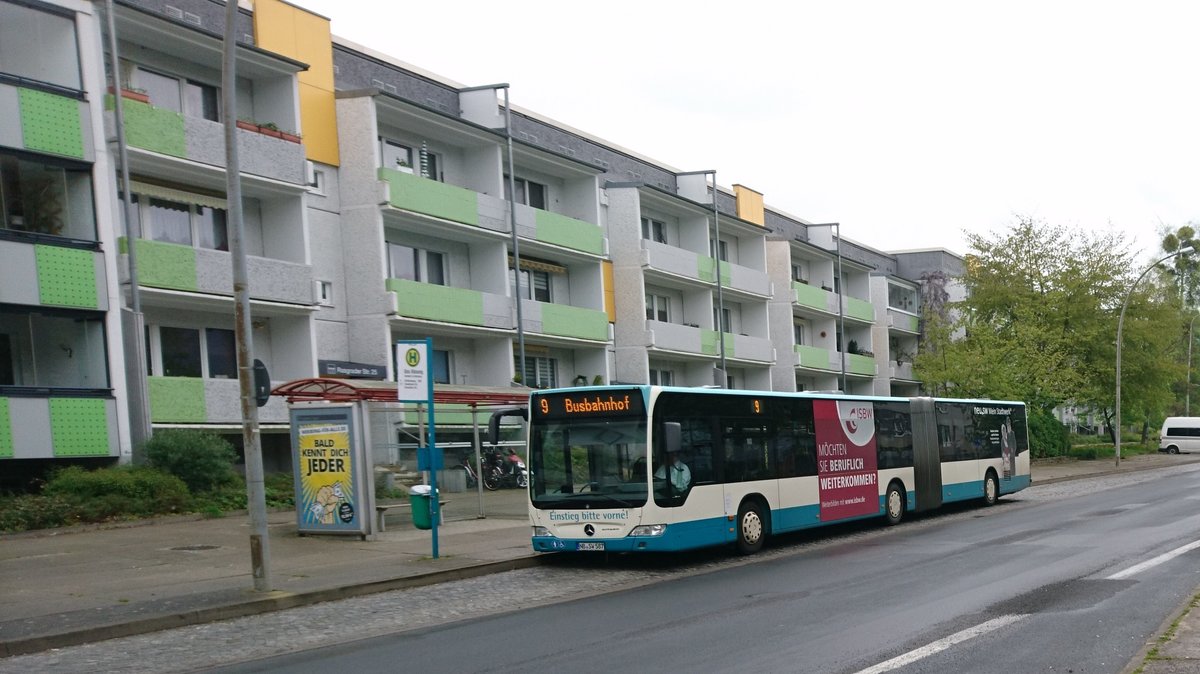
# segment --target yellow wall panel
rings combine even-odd
[[[609,323],[615,323],[615,297],[613,273],[613,265],[611,261],[602,261],[602,274],[604,309],[608,315]]]
[[[308,159],[335,166],[339,165],[339,155],[334,94],[302,83],[299,87],[301,116],[303,121],[304,142]]]
[[[739,218],[765,227],[764,199],[762,194],[744,186],[735,184],[734,189],[737,207],[737,214]]]
[[[265,49],[308,64],[308,70],[298,74],[301,124],[307,159],[338,166],[339,158],[334,91],[331,32],[328,19],[278,0],[255,0],[254,19],[257,45]]]

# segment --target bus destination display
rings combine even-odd
[[[596,417],[645,417],[644,397],[639,389],[624,391],[606,391],[602,393],[582,391],[574,393],[536,394],[532,397],[531,413],[533,417],[545,419],[562,419]]]

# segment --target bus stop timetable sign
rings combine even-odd
[[[397,362],[398,400],[402,402],[409,402],[432,403],[431,388],[429,380],[428,351],[428,342],[398,342],[396,346],[397,350]]]

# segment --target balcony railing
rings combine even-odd
[[[396,312],[403,317],[460,324],[470,326],[509,329],[513,328],[511,300],[507,297],[463,288],[443,286],[400,279],[386,279],[386,289],[396,294]]]
[[[215,295],[231,296],[233,292],[231,253],[143,239],[137,242],[137,254],[139,285]],[[292,304],[314,305],[313,286],[313,274],[311,266],[270,258],[247,256],[248,285],[252,299],[274,301]],[[128,240],[122,237],[120,244],[122,253],[127,252]]]
[[[107,284],[102,253],[76,248],[0,240],[0,256],[8,270],[26,269],[34,271],[34,278],[0,284],[0,303],[108,310]]]
[[[525,300],[522,306],[523,313],[522,317],[530,332],[604,342],[608,342],[608,314],[603,311],[565,305]]]
[[[389,203],[394,207],[461,223],[476,226],[480,225],[478,193],[474,191],[389,168],[379,168],[378,177],[389,184]]]
[[[239,383],[237,379],[205,379],[193,377],[170,377],[154,376],[148,378],[151,419],[152,423],[240,423],[242,419]],[[272,423],[282,423],[288,420],[287,404],[282,399],[273,397],[258,413],[261,421]]]
[[[118,455],[116,401],[106,392],[95,397],[19,396],[0,396],[0,458],[40,458],[114,456]]]

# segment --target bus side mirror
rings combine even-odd
[[[500,430],[500,426],[502,418],[508,416],[519,416],[528,421],[527,408],[521,407],[519,408],[506,408],[495,411],[489,420],[488,431],[488,443],[494,446],[499,442]]]
[[[664,444],[665,450],[668,454],[672,452],[679,452],[681,444],[681,424],[678,422],[666,422],[663,424]]]

